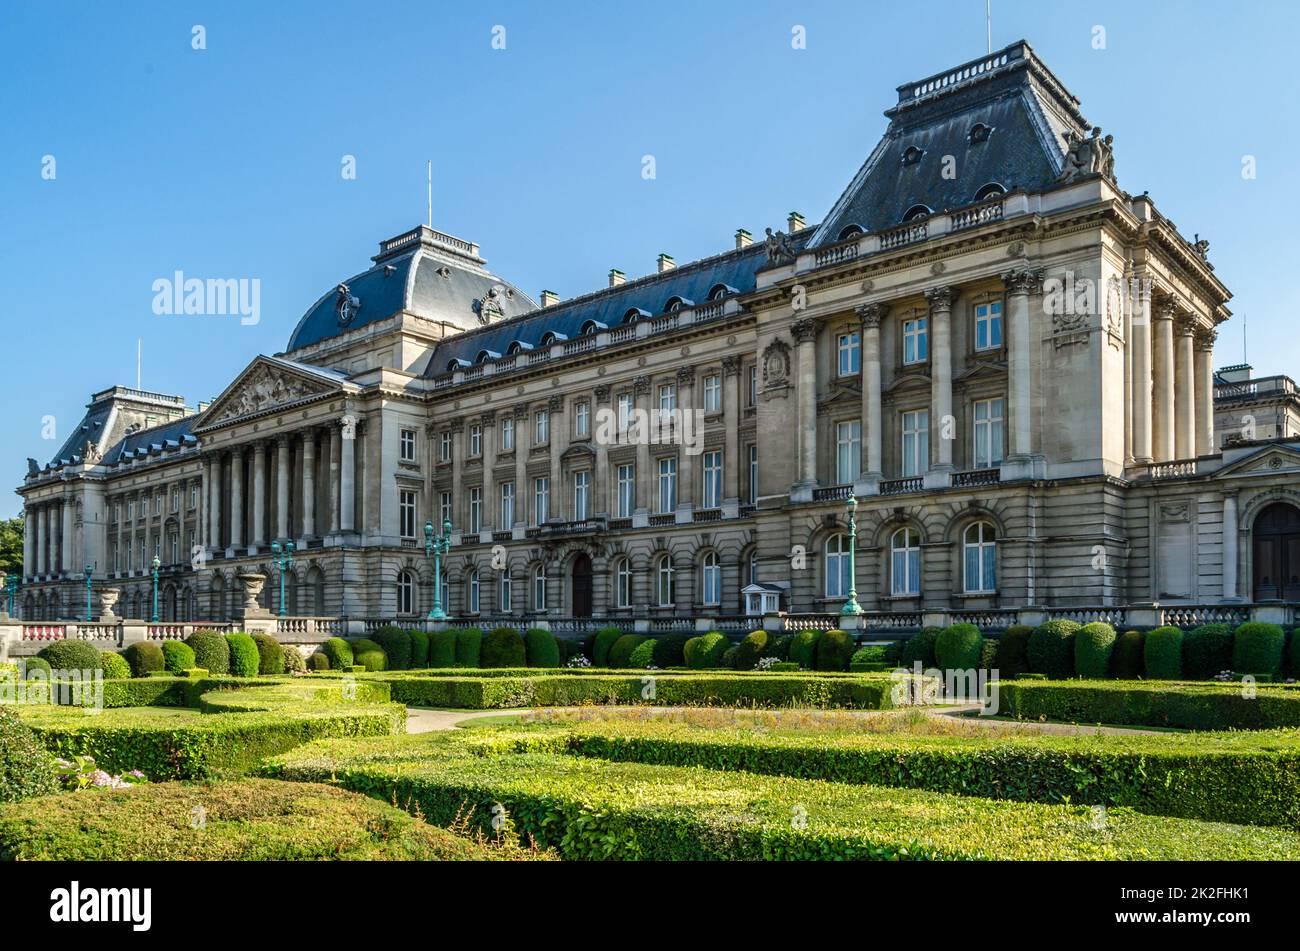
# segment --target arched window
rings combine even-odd
[[[402,615],[411,615],[415,613],[415,581],[411,571],[403,570],[398,573],[397,580],[397,614]]]
[[[674,296],[667,301],[664,309],[666,313],[674,313],[688,307],[693,306],[693,301],[679,296]]]
[[[963,553],[964,589],[967,594],[982,594],[991,593],[996,590],[996,576],[995,571],[996,553],[995,531],[991,523],[980,521],[967,526],[963,533]]]
[[[616,560],[614,571],[615,581],[615,607],[620,609],[631,608],[631,602],[632,572],[630,560],[626,557],[621,557]]]
[[[605,329],[606,325],[593,319],[585,322],[582,326],[580,332],[580,336],[587,336],[596,334]]]
[[[863,234],[865,229],[856,224],[850,224],[841,230],[837,238],[838,241],[844,241]]]
[[[532,571],[533,610],[537,612],[545,612],[547,599],[547,579],[543,565],[536,565]]]
[[[825,595],[829,598],[846,598],[852,587],[850,572],[849,545],[847,535],[835,534],[827,540],[825,548]]]
[[[707,298],[711,301],[720,301],[733,294],[738,293],[737,289],[729,285],[720,283],[712,287]]]
[[[485,349],[480,351],[476,357],[475,363],[480,365],[499,358],[500,354],[494,351]]]
[[[544,347],[548,347],[558,342],[561,342],[567,339],[567,335],[554,331],[547,331],[540,340],[540,346]]]
[[[468,572],[467,582],[468,598],[468,612],[475,614],[480,613],[480,579],[478,569],[474,569]]]
[[[968,135],[968,139],[971,145],[987,141],[993,131],[991,127],[983,123],[977,123],[970,128]]]
[[[923,204],[917,204],[908,209],[902,217],[902,222],[909,222],[925,218],[932,214],[932,210],[927,206]]]
[[[656,562],[656,586],[657,604],[661,607],[672,607],[675,603],[675,571],[670,555],[661,555]]]
[[[994,182],[985,185],[978,190],[974,197],[974,202],[981,202],[1005,194],[1005,188],[999,183]]]
[[[647,318],[651,316],[648,311],[643,309],[634,307],[627,310],[623,315],[622,322],[625,324],[633,323],[639,320]]]
[[[895,596],[907,596],[920,594],[920,536],[913,528],[901,528],[892,535],[890,544],[891,558],[891,593]]]
[[[712,606],[721,604],[721,567],[717,553],[710,551],[703,556],[701,567],[701,589],[702,593],[701,604]]]

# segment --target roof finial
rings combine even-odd
[[[991,0],[986,0],[986,19],[987,41],[987,52],[990,56],[992,52],[991,31]]]

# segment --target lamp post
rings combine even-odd
[[[87,563],[84,570],[86,593],[86,607],[85,620],[89,623],[92,619],[91,601],[92,597],[92,580],[93,566]]]
[[[287,540],[282,547],[278,541],[272,542],[273,561],[279,572],[279,616],[283,618],[286,614],[285,595],[285,571],[293,567],[293,554],[296,549],[293,540]]]
[[[856,585],[856,542],[857,530],[855,516],[857,504],[856,498],[850,495],[847,504],[849,550],[848,554],[849,574],[849,584],[848,599],[840,612],[842,616],[855,616],[860,615],[864,612],[857,600]]]
[[[158,602],[158,589],[159,571],[161,563],[159,557],[155,555],[152,560],[151,566],[152,582],[152,607],[151,622],[155,624],[159,623]]]
[[[432,558],[434,565],[434,604],[428,616],[429,620],[446,620],[446,614],[442,608],[441,589],[441,558],[449,551],[452,525],[449,519],[444,521],[442,534],[435,537],[433,521],[427,521],[425,527],[426,546],[426,558]]]

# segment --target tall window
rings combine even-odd
[[[674,575],[675,571],[670,556],[662,554],[656,562],[656,586],[657,604],[661,607],[672,607],[675,602],[675,580]]]
[[[861,337],[859,332],[850,332],[837,336],[838,376],[855,376],[861,372]]]
[[[847,421],[838,423],[836,427],[837,471],[836,482],[842,484],[856,481],[860,473],[861,447],[861,421]]]
[[[590,472],[586,470],[574,472],[574,501],[573,518],[577,521],[586,520],[589,516],[590,480]]]
[[[721,379],[716,373],[704,376],[703,391],[704,413],[721,413]]]
[[[617,484],[618,516],[624,518],[631,517],[635,506],[635,470],[633,464],[622,464],[617,467]]]
[[[533,611],[542,612],[546,611],[547,591],[547,579],[543,565],[536,565],[532,571]]]
[[[403,570],[398,573],[397,584],[397,612],[401,615],[411,615],[415,613],[415,581],[411,571]]]
[[[986,399],[973,403],[974,463],[976,468],[990,468],[999,465],[1002,460],[1004,435],[1004,403],[1002,398]]]
[[[902,476],[911,477],[920,475],[927,471],[929,443],[928,428],[928,410],[919,410],[901,413],[902,431]]]
[[[830,536],[826,543],[825,592],[827,598],[846,598],[852,587],[850,572],[849,548],[847,536],[842,534]]]
[[[509,613],[512,609],[512,580],[508,570],[500,575],[498,586],[499,588],[498,607],[500,613]]]
[[[505,417],[500,420],[499,428],[500,438],[500,452],[512,452],[514,448],[514,440],[515,426],[513,417]]]
[[[965,592],[969,594],[982,594],[991,593],[996,590],[996,576],[995,572],[996,552],[995,532],[993,526],[986,522],[976,522],[966,527],[963,533],[963,559]]]
[[[189,509],[192,510],[196,509],[198,505],[199,492],[199,488],[197,484],[192,484],[190,487],[189,500]]]
[[[168,563],[173,565],[179,563],[180,559],[179,554],[179,532],[171,532],[169,535],[169,559]]]
[[[174,487],[171,491],[171,512],[176,513],[180,511],[180,490]]]
[[[617,560],[615,567],[615,604],[617,608],[631,608],[631,591],[632,573],[630,560],[626,557],[622,557]]]
[[[618,395],[617,406],[617,423],[618,431],[621,440],[628,438],[628,434],[632,419],[634,404],[634,398],[632,393],[622,393]]]
[[[702,506],[706,509],[716,508],[721,505],[723,464],[721,451],[711,451],[703,453],[703,481]]]
[[[473,569],[468,574],[467,582],[468,604],[468,612],[476,614],[480,612],[480,579],[478,569]]]
[[[747,559],[746,568],[746,585],[753,585],[758,583],[758,560],[756,554],[751,553]]]
[[[444,431],[440,433],[439,444],[439,458],[440,462],[446,463],[451,461],[452,451],[452,435],[450,431]]]
[[[416,432],[414,429],[402,428],[399,434],[399,460],[405,462],[416,462]]]
[[[702,595],[701,604],[709,606],[719,605],[721,601],[721,568],[718,556],[715,552],[710,551],[704,555],[701,565],[701,587]]]
[[[676,386],[673,382],[659,385],[658,394],[658,407],[662,418],[668,418],[676,408]]]
[[[748,452],[749,458],[749,499],[751,505],[756,505],[758,496],[758,479],[759,475],[758,466],[758,446],[755,444],[749,446]]]
[[[903,528],[896,531],[891,538],[891,593],[896,596],[908,596],[920,594],[920,559],[919,534],[911,528]]]
[[[412,490],[401,490],[399,494],[399,523],[401,538],[412,539],[416,537],[417,510],[416,492]]]
[[[975,349],[980,350],[1001,348],[1003,341],[1002,314],[1002,305],[1001,300],[979,305],[975,308]]]
[[[577,403],[575,407],[575,436],[580,439],[590,436],[590,408],[589,403],[583,401]]]
[[[534,481],[534,520],[536,525],[541,525],[549,520],[549,477],[537,477]]]
[[[677,495],[676,490],[677,460],[673,456],[658,460],[658,489],[659,513],[667,513],[675,511]]]
[[[481,424],[474,424],[470,426],[469,439],[469,455],[472,457],[479,457],[482,453],[482,428]]]
[[[546,444],[549,440],[549,410],[539,410],[535,416],[535,422],[534,445],[539,445]]]
[[[470,534],[478,534],[482,528],[482,488],[477,486],[469,488],[469,526],[468,530]]]
[[[500,529],[507,530],[513,526],[515,519],[515,483],[511,482],[503,482],[500,486]]]
[[[926,362],[928,354],[928,341],[927,326],[928,318],[922,317],[903,321],[903,364],[910,364]]]
[[[452,511],[452,492],[441,492],[439,498],[439,503],[440,525],[435,527],[441,533],[441,525],[451,521]]]
[[[752,407],[757,405],[758,379],[758,372],[757,365],[751,365],[749,370],[748,405]]]

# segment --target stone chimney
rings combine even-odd
[[[660,253],[657,258],[657,269],[658,273],[663,273],[675,269],[676,265],[674,259],[669,255],[665,253]]]
[[[610,269],[608,287],[616,287],[624,284],[626,280],[624,272],[617,269]]]
[[[735,232],[735,245],[736,249],[741,249],[750,246],[753,240],[751,233],[745,229],[741,228]]]
[[[791,211],[788,217],[788,231],[792,234],[803,230],[806,226],[806,222],[802,214],[796,211]]]
[[[555,291],[543,289],[541,293],[541,305],[543,308],[552,306],[560,302],[560,296]]]

